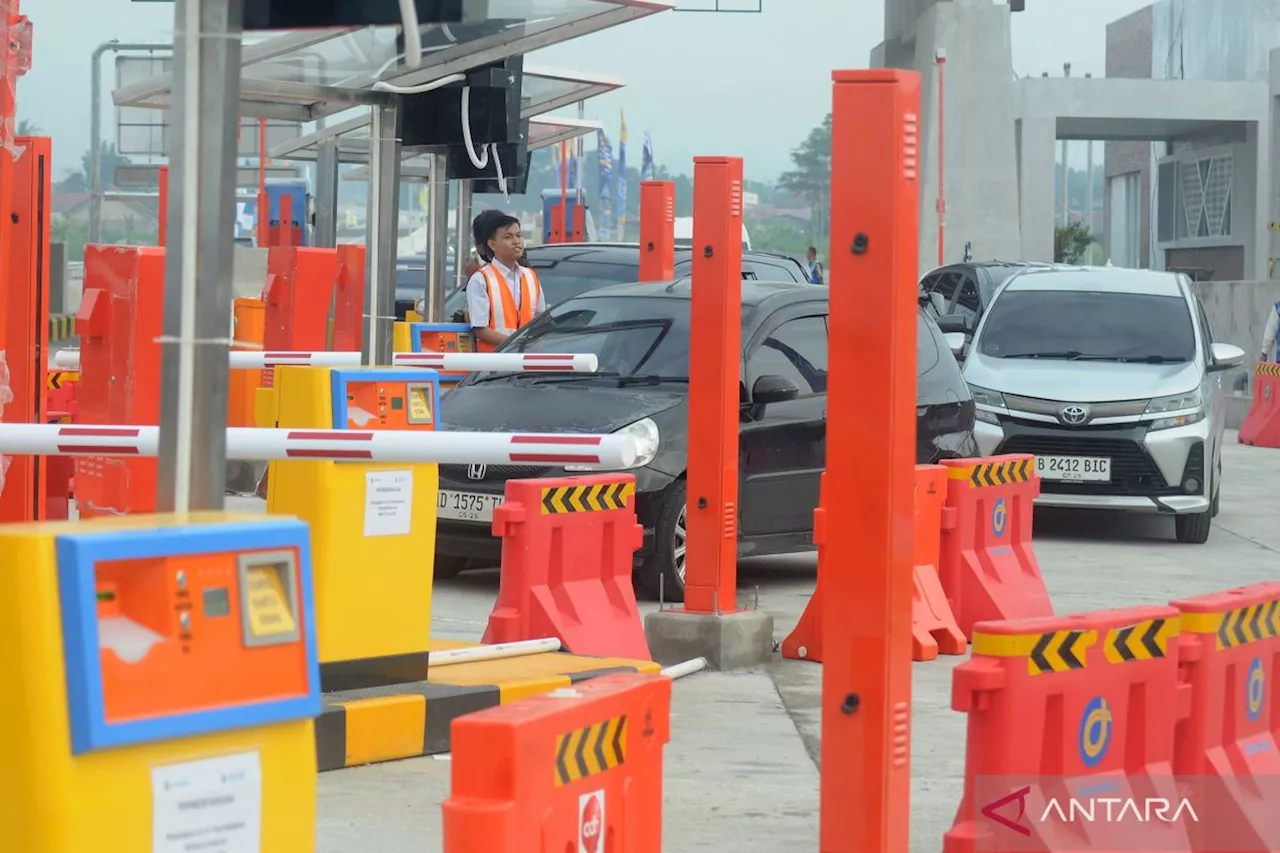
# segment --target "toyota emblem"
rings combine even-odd
[[[486,464],[472,464],[468,466],[468,477],[472,480],[483,480],[485,476],[487,468]]]
[[[1088,410],[1080,406],[1073,405],[1065,407],[1061,410],[1061,419],[1065,424],[1079,425],[1085,423],[1088,417]]]

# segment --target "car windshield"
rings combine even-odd
[[[658,297],[593,297],[587,296],[554,307],[521,330],[500,348],[500,352],[595,354],[598,358],[598,373],[614,377],[638,376],[685,381],[689,377],[690,300]],[[474,382],[521,374],[490,374],[473,374]],[[554,381],[576,378],[570,375],[539,374],[539,378]]]
[[[1028,358],[1166,363],[1191,361],[1195,356],[1196,344],[1188,305],[1181,297],[1104,291],[1026,289],[1005,291],[992,303],[976,349],[984,356],[1003,359]]]

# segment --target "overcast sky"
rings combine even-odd
[[[645,128],[651,133],[659,162],[675,172],[688,172],[695,154],[743,155],[749,177],[768,181],[789,166],[788,152],[829,110],[831,69],[867,67],[870,50],[882,39],[884,0],[764,0],[763,14],[690,14],[667,12],[538,52],[530,61],[565,69],[606,73],[626,80],[624,90],[587,102],[586,116],[605,120],[610,136],[617,139],[619,110],[626,110],[633,162],[638,165],[639,147]],[[34,66],[18,87],[18,114],[53,137],[57,169],[74,168],[90,143],[90,54],[102,41],[166,42],[172,40],[172,3],[121,0],[23,0],[22,11],[34,21]],[[1063,62],[1072,62],[1074,75],[1105,73],[1105,24],[1148,4],[1148,0],[1030,0],[1027,11],[1014,16],[1014,70],[1020,74],[1061,73]],[[114,110],[110,102],[111,68],[106,62],[103,135],[114,140]]]

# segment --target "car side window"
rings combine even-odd
[[[951,308],[952,313],[962,315],[971,319],[976,320],[981,310],[981,301],[977,282],[971,277],[966,276],[959,290],[954,304]]]
[[[747,375],[752,384],[761,376],[772,375],[783,377],[796,385],[802,397],[825,394],[827,389],[827,328],[825,315],[814,315],[787,320],[770,333],[748,358]]]
[[[753,259],[743,261],[744,278],[752,278],[756,280],[768,282],[781,282],[792,281],[793,277],[781,266]]]
[[[960,273],[953,271],[946,271],[937,274],[932,286],[926,288],[926,293],[938,293],[949,307],[953,303],[957,290],[963,281],[963,277]]]

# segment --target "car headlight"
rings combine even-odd
[[[1203,401],[1198,390],[1187,393],[1156,398],[1150,401],[1144,414],[1149,415],[1165,415],[1149,422],[1149,430],[1160,430],[1192,425],[1204,419]]]
[[[975,416],[977,420],[994,425],[1001,425],[997,414],[981,407],[986,407],[1003,410],[1007,410],[1007,405],[1002,393],[978,386],[970,385],[970,389],[977,407]]]
[[[637,457],[635,463],[629,468],[624,470],[632,470],[644,467],[650,464],[656,456],[660,445],[660,432],[655,422],[649,418],[644,418],[640,420],[615,431],[615,435],[628,435],[634,439],[637,447]],[[599,471],[605,469],[595,468],[590,466],[566,465],[565,471]]]

